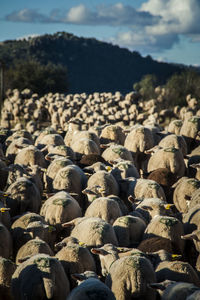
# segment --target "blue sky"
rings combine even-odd
[[[96,0],[87,0],[83,1],[75,0],[28,0],[0,0],[0,41],[11,39],[15,39],[48,33],[52,34],[58,31],[65,31],[79,36],[92,37],[139,52],[145,56],[149,54],[157,60],[180,63],[191,65],[200,65],[200,0],[122,0],[124,1],[106,0],[102,1]]]

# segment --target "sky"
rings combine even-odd
[[[86,0],[84,1],[74,0],[0,0],[0,41],[10,40],[23,38],[45,34],[51,34],[61,31],[65,31],[81,37],[90,37],[139,52],[142,56],[151,55],[155,60],[200,66],[200,0],[125,0],[121,1],[109,0]]]

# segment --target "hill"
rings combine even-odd
[[[0,60],[4,61],[7,67],[11,66],[18,60],[24,60],[33,59],[45,65],[49,63],[60,64],[68,68],[69,93],[79,93],[83,92],[90,93],[97,91],[102,92],[104,91],[109,92],[121,91],[123,93],[127,93],[133,89],[133,83],[140,81],[145,74],[155,74],[159,79],[160,84],[165,83],[168,78],[173,74],[182,70],[183,66],[155,61],[149,56],[143,57],[137,52],[132,52],[127,49],[118,47],[108,43],[99,41],[95,39],[78,37],[65,32],[59,32],[52,35],[48,34],[32,38],[20,40],[7,40],[0,44]]]

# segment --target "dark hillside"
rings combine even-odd
[[[63,32],[59,32],[53,35],[44,35],[27,40],[13,41],[6,41],[0,44],[0,59],[4,61],[7,66],[11,66],[16,60],[35,60],[43,64],[51,63],[56,64],[60,64],[66,66],[68,70],[69,92],[74,93],[79,93],[84,92],[91,93],[95,91],[104,92],[102,91],[111,92],[120,91],[123,93],[129,92],[132,88],[134,83],[139,81],[146,74],[155,74],[159,79],[159,83],[163,83],[174,73],[180,71],[183,67],[176,65],[167,63],[163,63],[155,61],[149,56],[143,57],[137,52],[132,52],[126,49],[90,38],[80,38],[68,33]]]

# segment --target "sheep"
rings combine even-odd
[[[174,244],[170,239],[159,236],[153,236],[155,237],[150,237],[147,239],[141,241],[137,248],[139,250],[145,253],[151,253],[156,252],[160,250],[164,250],[168,252],[169,253],[176,253],[177,250],[175,245]]]
[[[163,189],[164,193],[166,197],[167,202],[171,203],[173,198],[173,189],[172,187],[178,179],[175,173],[170,172],[168,168],[158,168],[150,173],[147,177],[147,179],[153,180],[159,184]]]
[[[105,160],[105,161],[109,162],[110,161],[114,161],[120,158],[124,160],[133,161],[133,159],[130,151],[123,146],[122,145],[112,144],[110,145],[108,144],[109,147],[103,151],[102,156]]]
[[[154,283],[150,285],[152,288],[156,288],[162,291],[161,296],[162,294],[161,299],[164,300],[193,300],[198,299],[198,298],[200,291],[199,287],[191,283],[185,282],[179,282],[168,280],[166,280],[160,283]]]
[[[98,171],[90,177],[87,183],[87,188],[82,192],[85,193],[86,193],[88,198],[89,203],[91,202],[99,196],[104,196],[114,195],[118,196],[119,194],[119,187],[115,179],[112,174],[105,171]],[[95,188],[98,187],[97,189]]]
[[[122,215],[122,213],[118,204],[115,200],[111,198],[102,197],[95,199],[89,206],[85,212],[85,217],[97,217],[102,219],[108,223],[109,223],[112,225],[115,221],[116,219]]]
[[[200,229],[199,224],[199,220],[200,214],[199,216],[200,210],[200,204],[196,204],[194,207],[190,208],[189,209],[186,214],[183,214],[182,221],[184,225],[184,231],[186,234],[190,233],[196,229]]]
[[[194,192],[200,188],[200,181],[197,180],[197,179],[185,177],[182,177],[178,182],[173,185],[175,188],[173,195],[173,202],[175,205],[178,211],[182,212],[183,213],[187,213],[187,212],[190,207],[190,203],[191,197]]]
[[[132,195],[135,199],[142,200],[146,198],[159,198],[164,201],[166,201],[166,198],[164,192],[162,188],[158,183],[153,180],[152,180],[140,178],[136,180],[136,184],[135,185],[134,190],[132,193]]]
[[[127,136],[124,143],[124,147],[125,147],[132,153],[135,165],[137,167],[138,171],[141,169],[141,159],[144,160],[144,151],[149,149],[153,147],[154,145],[154,140],[153,135],[150,129],[145,127],[141,125],[136,125]]]
[[[177,281],[192,283],[200,287],[200,281],[198,276],[196,272],[190,264],[186,262],[178,261],[164,261],[159,263],[155,270],[156,274],[157,282],[161,282],[167,279]]]
[[[54,145],[58,146],[61,145],[65,145],[63,137],[59,134],[53,133],[49,133],[51,134],[46,134],[40,141],[37,145],[38,148],[41,148],[46,146],[47,145]]]
[[[69,281],[65,274],[64,270],[61,264],[57,259],[45,254],[39,254],[33,256],[18,266],[12,277],[11,284],[11,289],[13,297],[17,300],[32,299],[44,299],[65,300],[70,290],[69,285]]]
[[[101,246],[106,243],[110,242],[114,245],[118,245],[117,237],[116,236],[113,228],[110,224],[99,218],[95,217],[91,217],[89,218],[85,217],[83,218],[78,218],[73,220],[73,221],[66,223],[63,224],[63,227],[70,226],[70,225],[75,226],[72,230],[70,236],[76,238],[87,245],[89,247],[96,247]]]
[[[116,160],[118,161],[110,162],[114,165],[113,166],[110,172],[114,176],[118,183],[120,183],[120,181],[123,177],[124,179],[130,177],[140,178],[139,173],[137,169],[133,163],[132,161],[120,160]],[[109,167],[106,168],[109,169]]]
[[[147,286],[150,283],[156,282],[155,271],[154,273],[153,267],[149,260],[139,255],[135,255],[127,256],[120,258],[119,257],[115,247],[110,244],[106,244],[102,248],[92,249],[92,253],[100,255],[102,270],[104,276],[108,274],[106,277],[105,282],[111,289],[115,296],[117,300],[128,300],[133,298],[150,299],[156,299],[156,292]]]
[[[199,145],[199,140],[200,122],[200,117],[196,116],[193,116],[189,118],[187,120],[187,117],[184,121],[180,131],[180,135],[181,135],[185,138],[190,151],[189,152],[197,145]]]
[[[28,259],[26,258],[40,253],[47,254],[51,256],[54,256],[54,254],[52,250],[48,244],[44,241],[37,237],[34,239],[32,239],[25,243],[18,251],[16,257],[16,264],[18,264],[24,260]]]
[[[41,140],[47,135],[52,134],[56,134],[55,128],[54,130],[52,127],[46,127],[44,130],[40,131],[38,136],[37,137],[35,141],[35,146],[37,147],[40,143]]]
[[[86,138],[80,138],[82,139],[77,139],[71,146],[72,149],[75,155],[75,160],[79,161],[84,154],[86,155],[89,154],[95,154],[100,155],[100,150],[98,146],[93,140]]]
[[[190,208],[192,208],[199,204],[200,204],[200,192],[199,188],[197,189],[192,193],[190,203]],[[199,184],[199,179],[198,182]]]
[[[64,190],[69,193],[76,193],[78,196],[77,200],[78,200],[81,206],[82,202],[82,198],[81,193],[84,188],[85,188],[87,180],[87,178],[82,169],[75,165],[69,165],[59,170],[55,177],[53,181],[53,187],[54,191],[57,191]]]
[[[171,206],[173,205],[168,204],[164,201],[159,198],[144,198],[144,200],[143,200],[136,206],[135,211],[139,212],[143,217],[146,221],[148,224],[154,216],[158,215],[162,215],[164,216],[172,214],[171,210]]]
[[[20,177],[17,181],[10,185],[7,190],[6,192],[9,196],[6,199],[7,207],[11,208],[10,209],[10,213],[11,217],[21,214],[27,211],[35,212],[38,213],[41,205],[41,197],[38,189],[34,183],[28,179],[23,177]]]
[[[75,283],[73,279],[72,277],[71,279],[71,274],[77,273],[81,273],[87,271],[92,271],[96,272],[96,266],[95,261],[92,255],[89,250],[85,247],[78,244],[72,243],[68,244],[68,245],[63,247],[60,251],[57,252],[55,257],[60,261],[63,266],[64,269],[66,274],[69,279],[71,288],[75,287]]]
[[[11,235],[8,229],[1,223],[0,224],[0,256],[1,256],[8,259],[11,258],[13,251],[13,244]]]
[[[180,177],[184,176],[186,168],[183,156],[181,151],[180,150],[173,147],[166,147],[168,148],[163,148],[159,149],[153,154],[149,160],[147,168],[147,172],[151,172],[159,168],[167,168],[173,173]]]
[[[171,135],[168,135],[161,140],[158,145],[163,148],[172,147],[176,148],[182,151],[183,157],[185,157],[186,156],[188,151],[187,149],[187,145],[185,140],[182,136],[174,134],[169,134]]]
[[[13,163],[19,150],[27,147],[31,145],[32,145],[32,143],[29,139],[21,137],[17,139],[14,139],[7,148],[6,152],[6,156],[8,160],[12,163]]]
[[[67,300],[116,300],[115,296],[109,288],[95,276],[94,272],[92,272],[86,271],[86,272],[79,274],[72,274],[72,277],[79,281],[80,282],[78,286],[74,289],[71,292],[67,298]]]
[[[119,246],[122,247],[132,247],[138,244],[141,240],[146,227],[145,223],[141,218],[129,215],[128,215],[117,218],[113,224],[113,227],[118,240]]]
[[[107,144],[113,142],[117,144],[123,145],[125,140],[125,135],[121,127],[116,125],[109,125],[105,127],[104,127],[100,135],[100,143],[103,144]]]
[[[184,233],[183,225],[177,218],[173,217],[165,216],[161,216],[157,215],[152,219],[146,228],[146,229],[143,236],[143,240],[147,239],[154,236],[160,236],[171,240],[176,248],[178,254],[183,254],[184,248],[184,242],[181,238],[181,237]]]
[[[10,260],[2,257],[0,257],[0,300],[11,300],[11,292],[10,288],[11,284],[11,278],[16,269],[16,265]]]
[[[98,136],[93,132],[87,131],[82,131],[84,130],[76,132],[73,136],[70,145],[73,149],[73,143],[75,143],[79,140],[84,139],[88,139],[94,141],[98,148],[100,148],[100,140]]]
[[[82,216],[82,212],[80,207],[77,201],[65,191],[60,191],[53,196],[47,199],[42,206],[40,210],[40,215],[44,217],[45,221],[52,225],[60,224],[66,222],[70,221],[74,219]]]
[[[43,152],[46,147],[47,147],[48,149],[48,153],[45,158],[46,159],[51,159],[51,156],[56,155],[62,156],[69,159],[73,161],[75,160],[75,155],[72,149],[72,148],[69,147],[65,145],[60,145],[49,147],[48,146],[48,145],[44,148],[42,150]]]
[[[180,131],[183,124],[183,121],[178,119],[174,119],[176,120],[172,120],[169,124],[167,130],[168,132],[173,134],[180,135]]]
[[[48,193],[53,191],[53,180],[55,179],[56,175],[60,169],[61,169],[69,165],[73,165],[73,162],[69,159],[62,157],[58,157],[53,160],[48,167],[46,172],[44,174],[44,186]]]
[[[28,225],[34,222],[38,222],[37,221],[41,222],[45,225],[47,225],[48,224],[44,221],[43,217],[38,214],[34,213],[29,213],[27,212],[14,221],[11,227],[11,232],[13,240],[14,250],[14,252],[15,256],[20,247],[32,238],[34,236],[31,236],[31,230],[30,225],[28,232],[27,229]],[[52,231],[52,230],[51,226],[50,228],[44,228],[44,231]],[[47,237],[48,236],[52,234],[52,232],[47,233]]]
[[[43,168],[47,167],[46,166],[46,164],[45,159],[43,154],[40,150],[33,146],[29,146],[19,151],[15,158],[14,163],[15,164],[20,164],[33,166],[31,165],[38,165]]]

